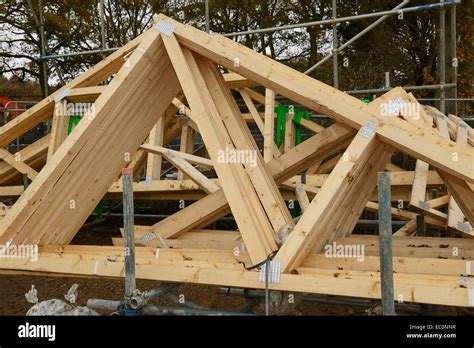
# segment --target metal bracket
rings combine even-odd
[[[164,20],[160,20],[154,27],[154,29],[167,36],[171,36],[172,33],[176,30],[176,26],[172,24],[167,22]]]
[[[54,97],[54,101],[57,102],[61,101],[62,99],[66,97],[70,94],[71,90],[69,87],[66,87],[65,89],[60,92],[55,96]]]
[[[466,274],[462,275],[461,276],[458,280],[458,283],[467,287],[468,295],[468,306],[470,307],[474,307],[474,289],[472,285],[472,275],[471,260],[469,259],[467,260],[466,261]]]
[[[269,266],[269,281],[270,283],[279,284],[280,282],[281,268],[281,262],[279,261],[273,261],[271,260],[268,262]],[[260,269],[258,281],[261,282],[265,282],[266,264],[266,263],[262,265]]]
[[[462,222],[458,222],[457,227],[460,230],[466,233],[469,233],[470,232],[469,225],[466,223]]]
[[[373,121],[369,121],[360,129],[359,133],[360,135],[366,138],[371,138],[375,132],[375,130],[377,127],[377,123]]]
[[[430,204],[426,202],[420,200],[419,203],[419,207],[424,210],[430,210]]]
[[[153,179],[152,180],[152,176],[148,176],[150,175],[146,176],[145,182],[145,186],[147,187],[151,187]]]
[[[388,113],[393,116],[398,115],[400,112],[406,105],[405,101],[400,97],[396,97],[385,104],[385,108]]]
[[[154,231],[150,231],[150,232],[142,236],[142,241],[144,244],[148,244],[151,241],[155,239],[156,239],[157,236],[155,232]]]

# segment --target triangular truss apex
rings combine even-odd
[[[397,283],[406,300],[466,306],[467,289],[458,287],[448,295],[437,290],[435,270],[441,269],[443,280],[442,290],[451,289],[461,273],[461,263],[441,247],[444,237],[411,237],[421,230],[417,219],[422,215],[425,226],[450,234],[474,238],[474,131],[463,120],[453,115],[444,115],[434,108],[421,105],[412,94],[398,86],[368,104],[219,35],[206,33],[159,14],[153,27],[29,110],[0,128],[0,143],[5,146],[43,120],[52,117],[51,133],[13,154],[5,149],[0,150],[0,196],[20,196],[15,205],[0,211],[0,244],[40,244],[45,257],[37,266],[0,259],[0,268],[38,270],[86,274],[92,260],[103,260],[117,250],[112,247],[67,247],[103,197],[117,197],[124,189],[120,181],[120,168],[127,167],[136,175],[133,190],[137,199],[194,201],[173,214],[148,226],[135,225],[135,242],[140,261],[139,274],[150,279],[260,288],[257,266],[269,260],[281,271],[272,285],[275,289],[366,297],[379,297],[372,274],[379,271],[379,250],[374,236],[353,234],[363,213],[378,213],[377,173],[390,171],[393,217],[404,224],[394,235],[394,254],[402,260],[397,264]],[[335,260],[325,257],[324,248],[333,244],[358,243],[368,247],[367,264],[360,265],[347,259]],[[447,238],[450,245],[462,248],[464,258],[474,256],[474,242],[467,238]],[[413,171],[391,162],[394,152],[402,152],[417,160]],[[75,124],[67,109],[67,103],[91,103]],[[230,213],[236,224],[226,231],[208,227]],[[330,125],[317,122],[309,114],[312,110],[331,118]],[[117,276],[118,270],[105,259],[103,275]],[[63,270],[51,261],[58,252],[64,253]],[[75,267],[76,252],[86,254],[79,272]],[[408,245],[430,245],[431,250],[406,251]],[[305,111],[285,106],[287,100],[302,105]],[[125,239],[113,237],[114,247],[122,247]],[[22,179],[32,181],[26,189],[21,186]],[[437,295],[426,295],[424,289],[433,289]],[[346,275],[338,279],[341,269]]]

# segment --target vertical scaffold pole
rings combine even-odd
[[[124,228],[124,239],[125,247],[124,251],[125,255],[125,297],[130,299],[136,287],[135,274],[135,260],[134,237],[134,213],[133,190],[133,168],[122,168],[123,194],[123,206]]]
[[[339,88],[338,85],[339,85],[338,80],[338,57],[337,48],[338,44],[337,35],[337,23],[333,23],[333,77],[333,84],[335,88]],[[337,15],[337,0],[332,0],[332,13],[333,19],[336,19]]]
[[[439,65],[440,65],[439,69],[440,83],[441,87],[440,94],[440,110],[444,115],[446,112],[446,94],[445,90],[446,78],[446,43],[445,17],[446,11],[444,7],[441,7],[439,16],[440,23],[439,36]],[[444,0],[440,1],[444,3]]]
[[[383,315],[395,315],[394,289],[393,278],[392,245],[392,224],[391,209],[390,186],[390,177],[388,172],[378,172],[378,191],[379,213],[380,262],[381,278],[381,294]]]

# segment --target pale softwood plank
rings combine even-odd
[[[209,168],[213,168],[213,162],[209,159],[197,156],[187,153],[179,151],[172,150],[161,146],[152,145],[147,143],[140,146],[140,148],[146,151],[157,154],[162,155],[166,152],[173,154],[174,156],[179,157],[191,163],[200,165]]]
[[[127,164],[127,168],[131,168],[133,170],[133,174],[134,180],[136,180],[140,177],[141,173],[141,170],[145,164],[147,159],[147,152],[143,150],[140,149],[131,157],[131,161]]]
[[[294,223],[273,178],[269,172],[254,140],[247,126],[240,115],[239,109],[229,90],[226,86],[216,66],[212,62],[207,62],[209,69],[214,74],[206,77],[205,70],[203,73],[220,114],[230,136],[237,149],[252,152],[255,156],[254,163],[244,163],[244,166],[260,201],[274,231],[276,233],[287,226],[292,227]],[[206,62],[202,59],[198,60],[200,66],[204,66]]]
[[[417,226],[416,220],[410,220],[403,226],[396,231],[393,235],[394,236],[401,236],[399,237],[406,236],[410,236],[414,234],[416,232]]]
[[[265,132],[269,131],[267,130],[266,129],[264,123],[252,100],[247,91],[247,89],[238,89],[238,90],[242,97],[255,123],[261,134],[265,137]],[[272,141],[271,145],[273,153],[276,153],[278,156],[280,153],[274,142]],[[270,125],[268,126],[273,126],[273,120]],[[265,113],[265,123],[267,118]],[[272,116],[274,119],[273,115]],[[273,135],[273,130],[272,133]]]
[[[425,111],[431,114],[434,118],[436,120],[435,116],[440,116],[441,118],[445,118],[449,134],[451,139],[455,141],[456,140],[457,128],[460,123],[465,125],[468,130],[468,137],[467,141],[469,145],[474,146],[474,130],[463,120],[455,115],[449,114],[447,118],[444,114],[434,107],[426,105],[424,107]]]
[[[284,137],[284,152],[288,152],[289,150],[295,146],[295,126],[293,120],[294,114],[291,110],[290,112],[286,114],[285,134]]]
[[[241,241],[198,241],[190,240],[172,239],[168,239],[164,240],[164,243],[159,240],[154,239],[146,246],[151,247],[163,248],[184,249],[196,249],[219,250],[234,250],[234,248],[238,248],[240,250],[244,250],[245,244]],[[124,246],[124,238],[112,238],[113,246]],[[138,246],[144,246],[142,240],[136,240],[135,243]],[[162,245],[165,244],[166,246]]]
[[[469,236],[473,235],[472,226],[472,222],[465,224],[465,230],[459,230],[459,223],[464,224],[463,212],[469,218],[470,213],[474,210],[474,193],[472,185],[461,181],[461,188],[458,188],[460,180],[451,177],[439,170],[439,173],[448,188],[448,192],[452,195],[449,202],[448,209],[448,215],[447,230],[456,233],[465,233]],[[440,112],[434,108],[430,108],[436,116],[434,118],[439,132],[442,137],[447,138],[450,136],[447,123],[448,118],[447,118]],[[456,133],[456,142],[467,147],[467,134],[466,127],[458,125]]]
[[[465,258],[474,257],[474,250],[461,243],[449,238],[436,239],[432,241],[417,237],[412,238],[406,237],[402,238],[394,236],[393,254],[394,262],[398,262],[396,272],[415,274],[457,275],[464,274],[466,265]],[[345,271],[353,270],[362,271],[378,271],[380,264],[378,259],[379,253],[379,244],[376,239],[364,235],[353,238],[336,239],[336,245],[357,245],[364,246],[364,255],[343,258],[329,257],[323,252],[310,254],[301,267],[308,268],[318,268]],[[210,255],[205,259],[215,262],[227,262],[226,254],[218,255],[215,251],[234,251],[237,247],[245,256],[245,248],[241,240],[233,238],[218,238],[208,237],[209,233],[188,232],[178,239],[168,239],[164,240],[167,246],[175,249],[189,249],[180,254],[174,253],[182,258],[183,253],[189,259],[197,260],[201,254],[199,249],[210,250]],[[115,246],[124,246],[124,238],[113,238],[112,240]],[[161,248],[162,247],[159,241],[154,240],[149,246]],[[180,261],[179,257],[165,253],[167,257],[171,256],[173,261]],[[453,247],[458,251],[455,257],[453,254]],[[140,240],[136,240],[136,245],[141,246]],[[74,249],[67,248],[68,252],[72,252]],[[377,259],[376,265],[372,262]],[[45,251],[52,249],[48,247]],[[199,237],[200,233],[204,236]]]
[[[274,154],[273,150],[276,146],[274,140],[274,122],[275,116],[274,117],[275,100],[275,93],[269,89],[265,89],[265,112],[264,137],[264,158],[265,162],[269,162],[274,159]]]
[[[245,271],[236,259],[233,263],[220,263],[205,261],[168,261],[166,252],[175,253],[182,259],[183,252],[177,253],[173,250],[161,250],[160,258],[156,259],[154,249],[147,248],[148,252],[147,256],[137,258],[137,279],[151,279],[163,281],[185,282],[264,289],[265,283],[258,281],[258,271]],[[296,274],[282,274],[278,284],[269,283],[270,290],[290,291],[371,298],[380,298],[380,274],[376,272],[348,271],[339,271],[339,276],[334,276],[335,270],[307,268],[299,268]],[[74,274],[78,275],[123,277],[124,271],[124,264],[121,257],[117,262],[107,261],[107,254],[118,255],[124,254],[121,247],[101,247],[106,250],[106,254],[102,256],[99,252],[87,254],[81,248],[81,255],[75,254],[64,254],[60,256],[55,253],[41,251],[42,257],[36,262],[26,262],[20,259],[4,258],[0,259],[0,268],[5,269]],[[394,273],[394,293],[403,296],[404,301],[411,302],[428,303],[461,306],[468,306],[468,288],[459,284],[459,276],[407,274],[401,273]],[[136,247],[137,253],[140,254],[142,248]],[[97,261],[99,261],[99,267],[95,267]],[[227,252],[230,256],[233,252]]]
[[[147,180],[160,180],[161,175],[162,161],[162,157],[159,155],[148,152],[146,170],[146,174]],[[164,117],[161,117],[150,133],[149,138],[150,145],[163,146],[164,134],[165,124]]]
[[[416,236],[412,237],[399,237],[395,236],[392,241],[393,244],[394,256],[404,256],[422,258],[451,259],[464,260],[474,257],[474,250],[472,247],[473,238],[454,238],[420,237]],[[366,255],[380,255],[380,250],[379,241],[377,236],[363,235],[353,235],[349,237],[336,240],[336,243],[353,245],[356,244],[365,245]]]
[[[297,268],[306,257],[312,248],[321,249],[326,241],[333,233],[332,229],[328,229],[326,225],[327,221],[333,219],[334,215],[348,190],[352,187],[351,183],[357,176],[370,158],[381,148],[380,142],[375,138],[374,133],[366,137],[361,129],[346,151],[348,155],[340,160],[328,178],[325,184],[321,189],[313,200],[308,208],[303,214],[293,230],[276,255],[274,259],[281,262],[282,272],[289,272]]]
[[[170,200],[183,199],[179,198],[180,190],[184,196],[185,193],[187,197],[195,197],[193,198],[185,198],[191,200],[201,199],[204,195],[200,188],[190,180],[164,180],[163,182],[155,181],[148,183],[144,181],[134,183],[134,192],[138,194],[145,193],[154,194],[152,199]],[[413,172],[391,172],[392,183],[392,194],[404,197],[407,189],[412,190],[408,183],[413,180]],[[327,179],[328,174],[306,175],[307,184],[304,189],[308,192],[317,192]],[[296,183],[301,183],[301,176],[297,175],[292,177],[279,186],[286,185],[292,192],[296,186]],[[446,195],[432,200],[427,201],[434,209],[447,204]],[[438,186],[442,184],[441,180],[435,171],[430,171],[428,185]],[[122,193],[120,184],[115,183],[110,186],[108,193],[117,194]],[[5,166],[18,174],[19,173],[5,162]],[[289,196],[284,200],[291,199],[295,199],[295,194]],[[404,198],[405,201],[409,201],[410,192],[408,192],[408,198]],[[395,198],[391,201],[396,202],[401,198]],[[291,193],[288,191],[284,191],[285,196]],[[211,179],[217,183],[219,179]],[[377,197],[370,199],[375,202]]]
[[[360,216],[365,208],[377,185],[377,173],[383,170],[389,161],[394,151],[387,146],[381,145],[381,149],[373,153],[373,158],[369,159],[365,167],[358,175],[354,177],[351,187],[346,193],[335,214],[331,223],[332,234],[329,238],[330,241],[337,237],[341,237],[350,235],[357,223]],[[315,245],[320,245],[317,241]]]
[[[12,141],[41,122],[53,113],[55,98],[62,94],[65,90],[78,88],[95,86],[118,71],[124,62],[123,57],[133,51],[139,45],[143,38],[144,34],[142,34],[119,49],[91,68],[83,74],[53,93],[52,94],[0,128],[0,146],[4,146]]]
[[[432,249],[447,251],[439,256],[449,256],[452,258],[458,258],[462,257],[452,252],[454,247],[474,256],[474,239],[438,237],[416,237],[406,238],[395,238],[393,241],[394,252],[397,254],[401,253],[403,249],[421,250],[411,255],[414,257],[425,257],[423,250]],[[215,241],[241,241],[240,233],[238,231],[220,230],[194,230],[184,233],[175,239],[180,240],[208,242]],[[348,237],[335,240],[347,244],[363,244],[369,247],[378,247],[378,237],[371,235],[353,235]],[[140,238],[148,232],[147,226],[136,226],[136,236]],[[313,249],[311,254],[318,254],[317,250]],[[123,229],[121,231],[123,237]]]
[[[189,154],[193,155],[194,144],[195,132],[193,128],[187,125],[183,125],[182,127],[180,139],[180,152]],[[178,172],[178,178],[176,179],[181,180],[189,178],[186,174],[181,171]]]
[[[375,129],[366,127],[360,130],[310,205],[304,213],[293,231],[276,256],[282,263],[283,270],[288,272],[299,266],[311,248],[321,249],[326,242],[338,237],[350,234],[354,228],[358,219],[376,186],[377,180],[377,172],[384,169],[391,157],[393,150],[379,142],[374,136]],[[370,105],[369,111],[379,107],[383,99],[378,99]]]
[[[2,221],[0,227],[1,241],[13,238],[13,243],[22,243],[26,240],[30,243],[54,243],[67,244],[73,237],[110,186],[117,178],[121,168],[126,164],[124,154],[136,151],[159,117],[179,91],[179,86],[166,55],[157,31],[151,30],[147,32],[141,45],[143,50],[135,50],[129,58],[130,64],[124,65],[97,100],[95,107],[97,113],[96,117],[84,117],[36,178]],[[129,127],[131,117],[141,126]],[[71,209],[71,200],[74,200],[76,209]],[[114,147],[110,146],[112,138],[119,141],[113,141]]]
[[[390,160],[394,150],[387,146],[381,146],[385,148],[376,155],[373,160],[369,160],[368,165],[369,168],[365,169],[359,176],[354,184],[352,189],[345,198],[343,204],[341,204],[338,210],[338,215],[342,214],[341,218],[335,217],[335,219],[340,221],[333,229],[335,232],[334,236],[347,236],[351,234],[355,227],[361,214],[372,195],[377,185],[377,173],[384,170],[386,165]]]
[[[472,227],[474,224],[474,186],[470,183],[464,181],[442,170],[438,170],[438,172],[447,187],[449,192],[454,198],[459,208],[468,220]],[[428,106],[427,109],[431,111],[435,115],[434,119],[439,131],[440,135],[448,139],[451,133],[447,124],[448,118],[436,109]],[[456,139],[457,135],[457,126],[452,135],[453,139]]]
[[[253,257],[250,251],[249,234],[258,237],[265,247],[266,252],[276,250],[276,243],[274,238],[275,224],[279,225],[283,216],[277,215],[283,211],[278,210],[278,202],[275,211],[267,211],[269,198],[266,194],[265,187],[257,186],[256,183],[263,184],[265,179],[264,166],[262,171],[259,165],[261,158],[257,146],[240,114],[239,110],[218,69],[214,64],[201,57],[193,55],[191,51],[185,50],[184,54],[195,71],[200,70],[203,84],[202,89],[206,88],[209,93],[205,97],[212,106],[209,114],[211,123],[215,123],[214,133],[212,137],[221,137],[221,143],[218,148],[211,150],[207,147],[209,153],[219,177],[234,217],[235,217],[243,238],[248,249],[253,263],[261,262],[265,257]],[[226,159],[222,160],[219,155],[219,151],[233,151],[242,149],[254,153],[256,158],[256,163],[248,163],[238,164],[226,163]],[[237,174],[236,181],[232,184],[232,190],[225,189],[225,185],[231,184],[230,180],[226,183],[228,177],[225,173],[229,171],[233,174]],[[239,190],[239,203],[234,205],[230,202],[235,198],[230,198],[234,189]],[[246,233],[242,232],[241,225],[253,220],[253,224],[248,225]],[[241,216],[240,223],[236,215],[241,214],[241,210],[247,210],[245,214]],[[219,175],[218,168],[225,167],[224,175]],[[272,217],[276,217],[277,222],[271,221]],[[201,126],[208,122],[200,121]],[[218,156],[213,158],[211,151]],[[284,205],[281,195],[280,200]],[[273,182],[276,191],[276,186]]]
[[[48,149],[48,153],[47,155],[48,161],[64,141],[67,137],[68,133],[68,127],[70,118],[68,114],[67,108],[64,103],[61,101],[55,103],[52,123],[50,143]]]
[[[294,148],[290,152],[281,155],[278,159],[274,159],[266,165],[277,183],[280,183],[291,177],[316,161],[332,152],[340,150],[341,144],[352,136],[353,132],[343,127],[334,125],[324,131],[312,137]],[[163,238],[174,238],[187,231],[200,227],[205,226],[230,212],[229,206],[225,198],[224,194],[221,190],[213,194],[207,196],[163,220],[149,227],[149,229],[161,234]]]
[[[464,180],[455,177],[444,171],[438,170],[439,174],[445,183],[448,189],[449,193],[453,196],[464,215],[473,227],[474,221],[474,192],[472,187]]]
[[[198,191],[200,188],[189,180],[164,180],[162,183],[158,181],[153,181],[147,186],[145,181],[134,184],[134,192],[138,193],[143,192],[153,192],[159,194],[163,194],[167,191]],[[399,188],[404,190],[409,188],[411,192],[411,187],[410,183],[413,182],[414,172],[390,172],[392,191],[397,194]],[[314,175],[307,175],[306,180],[307,184],[305,190],[317,192],[318,188],[322,187],[327,179],[328,174],[318,174]],[[435,171],[430,171],[428,185],[439,186],[443,184],[441,180]],[[283,184],[279,181],[280,185],[290,185],[293,191],[296,183],[301,183],[301,176],[298,175],[286,180]],[[447,204],[446,198],[448,197],[444,196],[428,201],[434,208]],[[121,193],[115,182],[109,190],[110,192]],[[218,182],[218,179],[212,179],[217,182]],[[188,162],[193,163],[189,159]],[[397,201],[398,199],[392,200]],[[182,153],[176,152],[178,154]]]
[[[448,120],[455,124],[456,129],[456,133],[459,126],[460,125],[461,125],[467,129],[467,143],[472,146],[474,146],[474,129],[461,118],[451,114],[448,114],[448,118],[445,120],[449,121]]]
[[[296,184],[295,191],[298,202],[303,213],[307,209],[310,203],[307,193],[302,184]]]
[[[307,129],[310,130],[315,133],[319,133],[321,131],[326,129],[315,122],[311,120],[307,120],[303,118],[300,120],[300,124]],[[266,105],[266,96],[264,96],[254,90],[253,90],[249,88],[244,88],[245,92],[254,100],[259,103],[263,105]],[[280,104],[278,101],[274,100],[273,110],[274,110],[274,106],[278,106]]]
[[[35,142],[22,149],[17,153],[14,154],[15,158],[17,155],[19,159],[32,168],[39,171],[41,169],[45,162],[49,141],[51,135],[48,134]],[[9,185],[19,183],[22,181],[22,178],[18,171],[6,162],[2,162],[0,165],[0,185]]]
[[[433,118],[427,114],[421,104],[417,100],[412,93],[402,95],[402,99],[410,106],[407,108],[402,108],[401,113],[401,117],[408,120],[411,123],[419,127],[424,128],[429,130],[433,128]],[[391,93],[388,91],[387,95]]]
[[[259,130],[261,134],[264,134],[264,122],[263,122],[261,117],[253,102],[248,94],[245,89],[238,89],[238,90],[242,97],[245,103]]]
[[[416,162],[414,183],[412,187],[412,193],[410,201],[410,208],[417,208],[414,210],[418,211],[423,210],[421,207],[426,199],[426,194],[427,184],[428,178],[429,164],[421,160],[417,160]]]
[[[434,217],[442,221],[446,221],[447,215],[426,204],[426,192],[428,180],[429,164],[421,160],[416,160],[415,177],[412,188],[412,192],[409,205],[410,209],[416,212],[420,212],[425,215]],[[418,127],[427,129],[429,130],[433,128],[433,115],[427,113],[421,105],[417,101],[411,93],[406,96],[401,96],[396,93],[394,93],[396,97],[402,99],[409,107],[401,109],[401,117],[405,118],[407,121]],[[434,117],[434,121],[438,126],[441,136],[450,139],[446,129],[443,129],[437,120],[436,114]],[[386,95],[387,96],[394,92],[388,92]]]
[[[217,191],[221,188],[209,179],[195,168],[187,161],[181,157],[176,156],[173,152],[169,150],[162,151],[162,155],[174,166],[178,169],[185,173],[189,176],[191,180],[201,187],[207,194],[212,193]]]
[[[395,186],[412,186],[414,179],[414,171],[403,171],[399,172],[389,172],[392,187]],[[312,186],[319,187],[323,186],[329,174],[314,174],[306,176],[306,183]],[[428,176],[428,186],[434,187],[438,186],[442,186],[443,182],[439,176],[436,171],[429,171]],[[290,180],[301,182],[301,176],[295,176]]]
[[[318,133],[324,129],[324,127],[320,126],[320,125],[313,121],[302,118],[301,118],[300,122],[301,126],[302,126],[311,131],[315,133]]]
[[[326,161],[319,166],[316,171],[317,174],[323,174],[330,173],[339,161],[343,154],[342,153],[338,155],[337,155]]]
[[[470,224],[464,222],[464,216],[459,206],[454,197],[451,197],[449,201],[448,218],[448,230],[453,231],[460,231],[460,224],[466,227],[465,233],[472,235],[474,235],[474,232]],[[459,123],[457,131],[456,138],[457,143],[467,145],[467,127],[463,124]]]
[[[380,123],[379,113],[367,112],[368,106],[360,100],[326,85],[273,60],[238,44],[227,38],[219,36],[212,36],[199,30],[182,24],[163,15],[159,15],[156,20],[163,20],[176,26],[174,33],[178,38],[181,44],[221,65],[250,79],[275,92],[318,112],[321,112],[339,121],[358,129],[369,121]],[[404,120],[395,117],[377,129],[377,133],[381,140],[414,157],[425,161],[438,168],[470,182],[474,183],[474,167],[473,154],[450,140],[441,138],[434,130],[419,129]],[[459,153],[460,161],[454,163],[451,159],[452,150]],[[239,66],[234,64],[236,58],[239,59]],[[399,88],[400,93],[407,93]]]
[[[227,84],[229,88],[245,88],[258,86],[258,84],[238,74],[234,73],[230,72],[232,73],[227,73],[223,74],[223,77]]]
[[[407,94],[400,93],[400,91],[395,89],[385,94],[383,99],[390,101],[401,101],[405,105],[400,109],[396,108],[392,110],[394,114],[387,113],[389,117],[400,117],[406,120],[413,125],[421,129],[431,130],[433,122],[431,118],[427,114],[411,93]],[[416,164],[414,181],[412,187],[412,192],[410,202],[410,209],[417,211],[423,211],[423,204],[426,199],[426,193],[428,177],[429,164],[422,160],[417,159]]]
[[[447,205],[449,202],[449,195],[444,195],[430,200],[425,203],[427,203],[433,208],[438,208]]]
[[[30,180],[34,180],[38,174],[37,172],[22,161],[21,160],[17,160],[17,158],[9,152],[3,148],[0,148],[0,158],[17,170],[22,174],[26,174]]]
[[[0,197],[16,197],[21,195],[24,191],[24,186],[22,185],[20,186],[16,186],[0,187]]]
[[[322,161],[319,162],[314,164],[307,169],[305,173],[308,177],[308,175],[312,175],[316,174],[319,167],[321,166],[322,162]]]
[[[413,274],[450,275],[454,276],[465,272],[465,261],[461,260],[452,260],[430,258],[422,259],[415,257],[394,256],[393,261],[394,272],[399,273]],[[360,271],[368,271],[377,272],[380,268],[380,259],[376,256],[365,256],[363,262],[358,261],[357,258],[329,258],[322,254],[313,254],[305,263],[302,267],[313,267],[343,271],[347,270]],[[394,249],[394,254],[397,252]]]
[[[413,212],[392,207],[391,212],[393,217],[403,220],[416,220],[416,216],[417,214]],[[441,229],[446,229],[446,218],[443,220],[437,217],[435,218],[431,216],[425,216],[425,224]],[[373,202],[369,201],[366,205],[366,209],[369,211],[376,212],[378,211],[378,203]]]
[[[223,124],[219,119],[219,114],[207,87],[204,78],[203,70],[209,70],[211,66],[198,67],[191,53],[182,51],[175,37],[162,35],[167,52],[170,57],[184,93],[189,104],[195,121],[198,125],[217,174],[222,180],[221,185],[242,234],[253,263],[260,262],[277,247],[272,235],[271,227],[259,203],[250,181],[246,175],[242,164],[218,163],[218,151],[227,148],[234,148]]]
[[[165,125],[166,129],[163,143],[166,144],[170,143],[178,135],[181,130],[176,118],[174,116],[178,110],[172,103],[164,113],[165,121]],[[133,169],[134,177],[135,181],[139,177],[141,173],[141,169],[145,166],[148,156],[147,152],[140,149],[131,157],[131,161],[126,166]],[[149,140],[148,136],[145,140],[147,144]]]
[[[87,102],[95,102],[99,95],[104,91],[106,86],[94,86],[90,87],[81,87],[75,88],[71,90],[67,97],[67,100],[73,102],[78,102],[82,103]]]
[[[405,171],[402,168],[392,163],[391,163],[387,164],[387,165],[385,169],[388,171],[392,172],[401,171]]]
[[[138,182],[134,184],[134,191],[138,200],[147,200],[176,201],[183,200],[195,202],[206,196],[206,193],[195,183],[188,179],[182,181],[165,179],[164,185],[160,185],[158,181],[152,181],[150,184],[145,181]],[[393,187],[391,199],[393,203],[398,203],[401,201],[408,202],[410,198],[411,188],[404,186]],[[297,200],[294,189],[296,185],[294,181],[287,181],[279,185],[280,191],[285,201],[293,200]],[[121,193],[121,185],[112,184],[107,193],[105,198],[118,199]],[[311,200],[318,191],[318,187],[306,185],[305,189],[310,199]],[[377,195],[375,189],[370,197],[370,201],[377,202]],[[213,181],[218,184],[218,179],[210,179]]]

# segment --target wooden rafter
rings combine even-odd
[[[10,211],[0,224],[0,240],[4,242],[12,238],[14,243],[22,243],[26,240],[30,243],[67,243],[72,239],[95,206],[118,176],[120,169],[125,164],[124,153],[135,153],[140,144],[179,91],[179,85],[172,71],[159,35],[155,30],[145,33],[139,50],[135,50],[128,59],[130,63],[123,66],[95,103],[96,117],[84,117],[56,153],[54,161],[47,164]],[[140,119],[141,127],[128,127],[131,115]],[[120,139],[111,148],[110,143],[111,138]],[[83,189],[85,180],[87,189]]]
[[[207,58],[282,95],[309,108],[327,115],[358,130],[370,121],[378,125],[376,132],[382,141],[408,154],[425,161],[437,168],[468,181],[474,184],[473,156],[471,152],[449,140],[441,138],[435,130],[420,129],[406,121],[396,117],[391,118],[389,122],[385,124],[380,118],[378,113],[367,112],[367,106],[361,101],[341,91],[336,90],[301,73],[296,72],[289,67],[283,65],[238,44],[227,38],[209,35],[196,29],[186,26],[163,15],[159,15],[156,20],[165,22],[174,26],[174,34],[182,45]],[[451,159],[452,151],[458,151],[460,161],[454,163]],[[236,58],[239,59],[239,65],[234,64]],[[406,93],[402,89],[398,89],[402,93]]]

